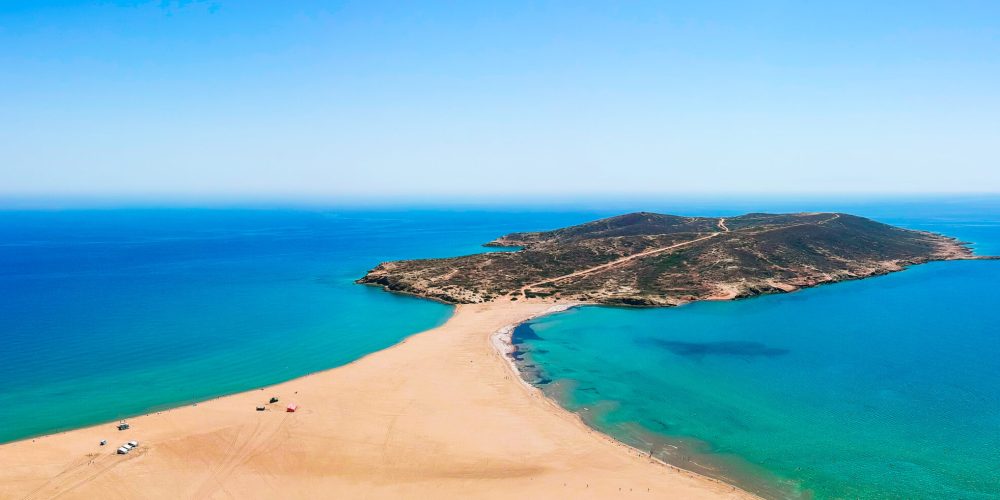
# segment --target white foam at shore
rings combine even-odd
[[[512,341],[513,333],[517,326],[538,317],[565,311],[580,304],[559,304],[551,307],[537,314],[532,315],[522,321],[513,324],[507,325],[499,329],[490,336],[490,340],[495,349],[499,352],[508,363],[513,372],[522,383],[531,387],[520,375],[512,355],[517,350]]]

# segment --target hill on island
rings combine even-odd
[[[608,304],[633,305],[675,305],[695,300],[740,298],[769,293],[794,291],[798,288],[888,273],[927,261],[975,258],[966,244],[942,235],[905,229],[842,213],[749,214],[722,218],[690,217],[637,212],[550,231],[508,234],[489,243],[485,246],[517,246],[520,251],[486,253],[450,258],[395,261],[380,264],[357,282],[455,303],[472,303],[540,297]]]

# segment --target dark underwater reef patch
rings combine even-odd
[[[521,344],[526,340],[536,340],[541,339],[530,326],[530,325],[526,323],[518,324],[512,333],[511,342],[512,344],[517,345]]]

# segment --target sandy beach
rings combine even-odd
[[[749,494],[723,483],[664,465],[587,427],[577,416],[561,408],[521,381],[503,353],[502,329],[551,310],[551,302],[520,302],[461,305],[445,325],[413,336],[395,346],[343,366],[273,386],[131,419],[131,430],[119,431],[109,423],[0,446],[0,498],[307,498],[326,497],[355,498],[507,498],[513,494],[526,498],[605,498],[617,496],[652,498],[753,498]],[[139,441],[139,447],[127,455],[115,455],[115,448],[129,440]],[[254,410],[274,396],[281,400],[262,411]],[[289,402],[300,406],[294,414],[284,411]]]

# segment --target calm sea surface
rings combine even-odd
[[[451,307],[352,284],[368,269],[383,260],[456,255],[483,251],[480,244],[506,232],[554,228],[633,210],[716,216],[753,211],[842,210],[913,228],[939,231],[975,242],[979,254],[1000,253],[1000,199],[980,199],[879,202],[795,200],[767,201],[608,203],[597,209],[383,210],[136,210],[0,211],[0,344],[5,352],[0,371],[0,442],[139,414],[265,385],[349,362],[447,320]],[[703,303],[672,309],[640,310],[587,307],[543,318],[517,331],[528,377],[599,429],[678,463],[730,479],[772,497],[1000,498],[1000,300],[995,289],[1000,280],[1000,262],[954,262],[921,266],[889,276],[731,303]]]
[[[485,251],[479,245],[505,232],[581,222],[593,215],[576,213],[518,215],[505,212],[204,210],[163,210],[49,211],[0,211],[0,344],[3,348],[0,381],[0,442],[121,418],[274,383],[343,364],[389,346],[414,333],[439,325],[451,315],[450,305],[396,295],[352,282],[382,260],[455,255]]]
[[[887,276],[815,288],[795,293],[722,303],[698,303],[671,309],[633,309],[586,307],[536,320],[514,332],[526,377],[595,427],[676,464],[730,480],[772,498],[1000,498],[1000,261],[932,263]],[[934,206],[914,207],[903,217],[880,217],[885,221],[959,236],[976,243],[977,252],[988,255],[1000,251],[1000,213],[989,206],[944,219],[933,216]]]

